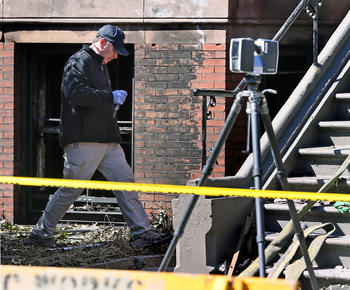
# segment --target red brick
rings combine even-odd
[[[9,176],[13,174],[13,169],[5,168],[0,168],[0,174],[3,175]]]
[[[145,88],[146,86],[145,82],[141,81],[135,81],[135,89],[140,88],[138,89],[142,88]]]
[[[203,51],[199,53],[198,52],[194,52],[192,53],[193,57],[193,58],[198,57],[198,54],[201,58],[206,59],[215,58],[215,56],[216,52],[214,51]]]
[[[14,64],[14,58],[12,57],[6,57],[8,58],[3,58],[3,64],[6,65]]]
[[[13,204],[5,204],[1,203],[1,199],[0,202],[0,209],[3,208],[4,212],[13,213],[14,209],[14,208]]]
[[[13,81],[5,80],[0,80],[0,87],[7,88],[13,88],[13,83],[14,85]]]
[[[223,120],[218,120],[214,119],[209,121],[211,123],[208,123],[208,126],[223,126],[224,122]]]
[[[154,179],[150,178],[140,178],[136,180],[138,181],[136,182],[141,183],[147,183],[151,184],[155,182]]]
[[[13,162],[5,162],[7,161],[3,162],[3,167],[6,168],[13,168]]]
[[[156,44],[155,49],[158,50],[177,50],[179,49],[179,45],[177,44],[171,44],[165,43],[167,44]]]
[[[3,119],[3,123],[6,124],[13,124],[14,122],[14,117],[12,116],[4,116]]]
[[[146,201],[144,202],[149,201],[154,202],[155,200],[155,195],[152,193],[141,193],[143,194],[139,194],[139,199],[142,201]]]
[[[139,59],[141,59],[145,58],[146,54],[146,52],[142,50],[135,50],[135,57]]]
[[[215,58],[221,58],[226,59],[226,52],[224,51],[216,51],[215,54]]]
[[[2,95],[0,95],[0,102],[3,103],[7,103],[12,102],[14,101],[14,97],[13,94],[9,95],[4,91],[4,94]],[[8,89],[3,89],[6,90]],[[12,91],[13,93],[13,88]]]
[[[201,45],[190,44],[186,45],[170,44],[148,44],[146,45],[135,45],[136,52],[135,57],[139,59],[145,57],[145,51],[152,50],[166,50],[170,51],[183,50],[192,51],[192,56],[201,57],[201,64],[194,65],[194,60],[186,59],[174,59],[173,63],[168,60],[164,61],[160,59],[155,63],[151,62],[138,62],[137,74],[141,74],[146,72],[157,71],[157,69],[146,70],[146,66],[158,65],[163,67],[175,64],[189,66],[192,73],[196,78],[189,82],[191,87],[175,89],[159,88],[154,89],[151,79],[135,83],[135,152],[134,165],[135,179],[140,182],[176,184],[180,182],[185,184],[184,179],[187,173],[188,178],[192,178],[191,174],[200,174],[199,170],[193,170],[195,164],[200,168],[200,159],[188,158],[181,158],[166,148],[167,144],[162,136],[165,136],[171,127],[188,130],[193,136],[184,147],[191,143],[191,148],[200,151],[201,145],[199,132],[201,125],[201,97],[192,96],[192,89],[197,88],[209,89],[221,86],[225,87],[226,81],[226,44],[206,44],[200,52],[193,49],[201,49]],[[214,145],[224,123],[225,115],[225,100],[217,99],[217,107],[212,109],[215,114],[216,121],[211,124],[213,135],[208,137]],[[157,206],[170,207],[170,200],[175,197],[164,195],[155,195]],[[180,173],[172,173],[168,168],[173,168],[174,164],[167,164],[167,160],[174,162],[178,165],[181,164]],[[155,203],[148,203],[148,199],[144,201],[146,209],[149,213],[150,208],[157,208]],[[223,176],[223,153],[219,161],[221,166],[216,174]],[[172,142],[180,142],[177,132],[172,138]],[[163,164],[163,171],[156,171],[156,164]],[[180,112],[182,117],[178,118]]]
[[[14,111],[12,110],[7,110],[3,109],[2,111],[1,109],[1,115],[4,116],[13,116],[14,115]]]
[[[14,43],[12,42],[6,42],[5,41],[4,46],[3,48],[6,50],[13,50],[14,48]]]
[[[8,197],[13,196],[8,194],[8,193],[4,195],[3,195],[3,191],[4,189],[8,190],[12,190],[14,186],[13,184],[6,184],[0,183],[0,186],[1,198],[2,196],[6,197],[4,196]]]
[[[197,74],[204,73],[214,73],[214,69],[216,69],[215,67],[211,66],[207,67],[209,66],[202,66],[198,67],[195,67],[194,69]]]
[[[11,72],[7,73],[3,73],[3,79],[5,80],[9,80],[13,81],[14,79],[14,74]]]
[[[215,85],[215,89],[225,89],[225,82],[216,82]]]
[[[4,147],[3,150],[4,153],[14,153],[14,148],[12,147]]]
[[[2,197],[0,200],[0,204],[7,206],[9,206],[13,205],[13,198],[9,197]]]
[[[14,129],[14,124],[6,124],[0,123],[0,130],[6,132],[12,132]],[[1,115],[1,110],[0,113]]]
[[[13,140],[10,140],[2,138],[1,140],[0,138],[0,146],[2,146],[4,148],[8,147],[12,147],[13,145]]]
[[[195,88],[200,89],[211,89],[215,88],[215,83],[213,82],[205,82],[197,81],[193,81],[191,82],[191,86],[194,90]]]
[[[0,57],[13,57],[14,55],[14,50],[0,50]]]
[[[201,177],[201,173],[199,172],[191,172],[190,179],[197,179]]]
[[[3,72],[13,72],[14,70],[14,69],[13,65],[0,65],[0,71]]]
[[[203,60],[203,66],[225,66],[226,62],[225,59],[207,59]]]
[[[8,188],[10,189],[4,189],[0,190],[1,194],[1,197],[8,198],[6,197],[12,198],[14,197],[14,193],[12,188]]]
[[[14,137],[14,133],[12,132],[5,132],[3,135],[4,138],[13,139]]]
[[[186,96],[188,97],[192,95],[192,90],[188,89],[179,89],[178,92],[178,96]]]
[[[215,73],[225,73],[226,72],[226,68],[223,66],[216,66],[218,67],[214,67]]]
[[[14,158],[13,154],[6,154],[2,153],[4,154],[0,154],[0,160],[3,161],[13,161],[14,159]]]
[[[14,103],[5,103],[0,105],[3,105],[3,108],[6,109],[12,109],[13,111],[14,107]]]
[[[159,201],[164,202],[171,202],[172,199],[176,198],[176,195],[172,194],[157,194],[156,193],[155,198],[156,203],[161,202]]]
[[[224,81],[225,79],[225,75],[223,74],[203,74],[202,76],[202,80],[207,81]]]
[[[224,50],[226,49],[226,45],[224,44],[203,44],[203,50]]]

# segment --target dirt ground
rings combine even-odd
[[[53,248],[44,248],[27,245],[26,241],[29,236],[32,226],[20,225],[12,225],[4,220],[0,220],[1,250],[1,264],[10,265],[54,266],[77,267],[86,267],[90,265],[109,262],[119,258],[144,255],[164,254],[167,250],[168,244],[155,247],[140,249],[136,249],[131,246],[129,242],[130,238],[130,232],[127,226],[117,226],[113,224],[75,224],[71,223],[59,224],[55,236],[56,246]],[[160,233],[171,230],[171,224],[164,224],[164,220],[153,219],[151,223],[152,228]]]

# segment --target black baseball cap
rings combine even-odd
[[[125,49],[124,44],[125,36],[123,31],[117,26],[115,26],[108,24],[109,25],[105,25],[99,29],[98,34],[100,36],[113,44],[114,47],[119,54],[125,56],[129,55],[128,51]]]

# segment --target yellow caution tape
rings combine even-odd
[[[133,271],[102,269],[65,268],[59,267],[39,267],[17,266],[5,266],[1,265],[1,289],[6,290],[31,289],[48,289],[52,290],[65,289],[85,290],[89,289],[93,289],[97,290],[102,289],[106,290],[111,289],[148,289],[156,290],[160,289],[171,290],[244,290],[258,290],[262,289],[281,290],[295,290],[300,289],[297,282],[293,282],[280,279],[254,278],[237,278],[233,279],[226,276],[218,275],[192,274],[168,273],[159,273],[140,271]]]
[[[86,180],[60,179],[23,177],[7,176],[0,176],[0,183],[14,184],[30,186],[68,187],[73,188],[82,188],[102,190],[117,190],[159,193],[172,193],[191,194],[213,196],[238,196],[252,198],[267,198],[271,199],[278,198],[291,199],[289,200],[298,199],[311,200],[316,201],[320,200],[325,201],[350,201],[350,194],[328,193],[302,192],[290,191],[264,190],[260,190],[237,188],[209,187],[185,186],[175,185],[153,184],[132,183]]]

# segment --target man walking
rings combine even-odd
[[[124,46],[124,33],[118,26],[106,25],[99,29],[98,33],[91,46],[83,48],[70,57],[65,66],[62,78],[61,91],[61,103],[60,144],[64,149],[64,164],[63,177],[67,179],[75,179],[90,180],[96,170],[100,171],[108,181],[134,182],[134,177],[131,169],[127,162],[123,151],[120,145],[121,138],[115,112],[124,103],[128,92],[121,90],[112,91],[106,64],[121,55],[129,55]],[[167,242],[170,236],[153,232],[150,228],[147,215],[138,198],[137,192],[113,191],[118,201],[119,206],[127,223],[130,228],[132,236],[131,241],[134,247],[144,247]],[[53,236],[57,224],[81,193],[83,189],[67,188],[60,187],[46,205],[44,212],[33,229],[28,240],[29,244],[37,246],[50,246],[54,244]]]

